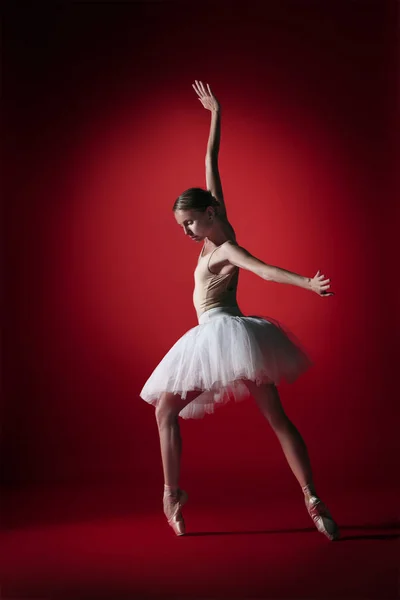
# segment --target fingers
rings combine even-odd
[[[322,279],[326,276],[323,274],[322,274],[318,276],[319,270],[315,276],[315,279],[318,279],[320,284],[324,284],[327,283],[331,281],[329,278],[324,280]]]
[[[197,80],[195,80],[196,87],[195,88],[196,91],[201,98],[204,94],[204,93],[200,85],[200,82]]]
[[[204,87],[203,83],[201,81],[195,80],[195,84],[191,84],[197,94],[199,95],[199,97],[207,96],[208,94],[212,95],[212,93],[210,89],[208,84],[206,84],[208,88],[208,93]]]
[[[202,93],[198,90],[195,84],[192,84],[192,86],[193,88],[200,98],[202,97]],[[197,82],[196,83],[197,85]]]
[[[319,269],[314,277],[315,287],[317,292],[321,297],[330,296],[334,296],[335,294],[334,292],[330,292],[326,291],[332,286],[330,286],[331,280],[330,278],[324,279],[325,278],[325,274],[320,274],[320,270]]]

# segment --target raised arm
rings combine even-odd
[[[281,283],[291,284],[315,292],[321,296],[331,296],[335,293],[326,291],[330,288],[330,279],[324,279],[325,275],[319,275],[320,271],[312,278],[305,277],[278,267],[267,264],[250,254],[246,249],[239,246],[230,241],[226,241],[221,247],[221,258],[224,258],[232,264],[250,271],[266,280]]]
[[[206,184],[207,188],[215,198],[219,204],[218,211],[219,215],[226,218],[226,209],[218,166],[218,156],[220,144],[221,122],[221,108],[219,103],[207,83],[207,91],[202,82],[197,80],[192,85],[199,98],[198,98],[206,109],[211,111],[211,121],[210,130],[205,160],[206,176]]]

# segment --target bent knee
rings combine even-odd
[[[156,406],[155,413],[156,420],[159,427],[171,424],[175,422],[178,418],[180,408],[174,407],[160,403]]]

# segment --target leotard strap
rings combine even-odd
[[[209,266],[211,258],[213,254],[220,246],[217,246],[210,254],[207,265],[208,271],[213,274],[217,275],[217,274],[212,272]]]

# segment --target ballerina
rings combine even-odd
[[[173,206],[173,213],[177,223],[191,240],[204,243],[194,273],[195,282],[193,300],[199,324],[188,331],[174,344],[151,374],[140,393],[141,398],[156,407],[155,412],[159,434],[164,477],[163,509],[168,522],[178,536],[186,533],[182,509],[189,495],[179,487],[180,466],[182,443],[178,418],[202,418],[227,402],[241,400],[251,395],[276,434],[288,463],[302,490],[306,507],[317,529],[330,540],[339,538],[339,529],[326,506],[316,492],[307,447],[300,433],[283,410],[277,386],[283,378],[291,384],[313,364],[307,353],[292,333],[275,319],[256,316],[245,316],[239,308],[236,297],[240,268],[248,270],[265,280],[302,287],[324,298],[335,295],[330,289],[330,280],[318,271],[312,279],[264,262],[237,244],[235,231],[228,219],[218,166],[221,123],[221,106],[208,85],[196,80],[192,86],[204,108],[211,111],[211,124],[205,163],[207,189],[189,188],[178,197]]]

